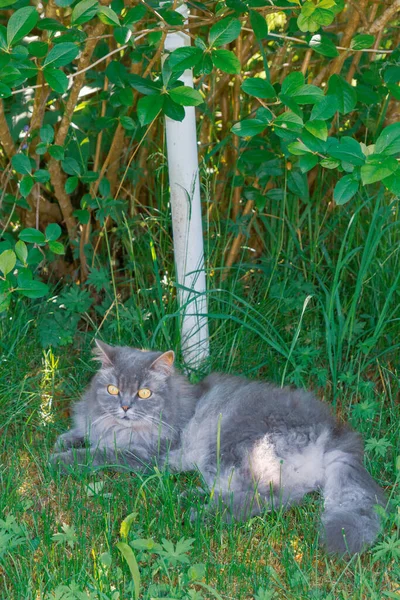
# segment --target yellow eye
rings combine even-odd
[[[119,394],[119,390],[116,386],[112,385],[109,385],[107,388],[108,393],[111,395],[117,395]]]
[[[152,394],[152,392],[147,388],[141,388],[137,393],[140,399],[148,399]]]

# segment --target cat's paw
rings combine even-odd
[[[63,474],[67,474],[71,473],[72,469],[72,458],[70,452],[55,452],[50,456],[49,461],[50,467],[58,472]]]
[[[53,450],[55,454],[58,453],[64,452],[74,447],[81,447],[84,443],[84,439],[79,435],[77,435],[75,430],[70,430],[60,435],[55,442]]]

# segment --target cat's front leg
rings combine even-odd
[[[57,439],[54,446],[54,451],[58,452],[69,449],[74,447],[78,447],[83,445],[85,440],[80,429],[74,428],[60,435]]]
[[[149,466],[141,459],[130,452],[97,448],[71,448],[70,450],[53,454],[50,459],[51,464],[59,468],[62,473],[89,471],[95,468],[111,468],[115,470],[124,471],[124,470],[140,472],[148,470]]]

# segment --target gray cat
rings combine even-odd
[[[323,490],[324,504],[322,535],[327,551],[342,554],[360,552],[374,541],[380,530],[380,521],[373,505],[385,505],[384,493],[364,468],[362,444],[357,434],[336,422],[325,405],[308,392],[301,390],[282,389],[269,384],[226,375],[213,374],[197,385],[192,385],[181,375],[174,371],[174,352],[148,352],[126,347],[112,347],[98,340],[96,353],[102,365],[82,399],[74,406],[74,427],[58,438],[52,462],[60,465],[127,466],[134,470],[143,470],[156,461],[159,466],[168,463],[171,469],[178,471],[198,469],[207,485],[214,490],[211,502],[226,508],[226,513],[238,519],[247,518],[271,507],[286,507],[298,503],[308,492]],[[90,449],[82,447],[86,441]]]

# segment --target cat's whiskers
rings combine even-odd
[[[154,416],[139,412],[136,412],[135,415],[149,423],[154,424],[158,426],[163,425],[171,430],[175,432],[177,432],[176,428],[172,427],[172,426],[161,419],[159,418],[154,417]]]
[[[92,427],[92,426],[109,417],[110,416],[106,413],[97,418],[93,421],[90,422],[90,426]]]

